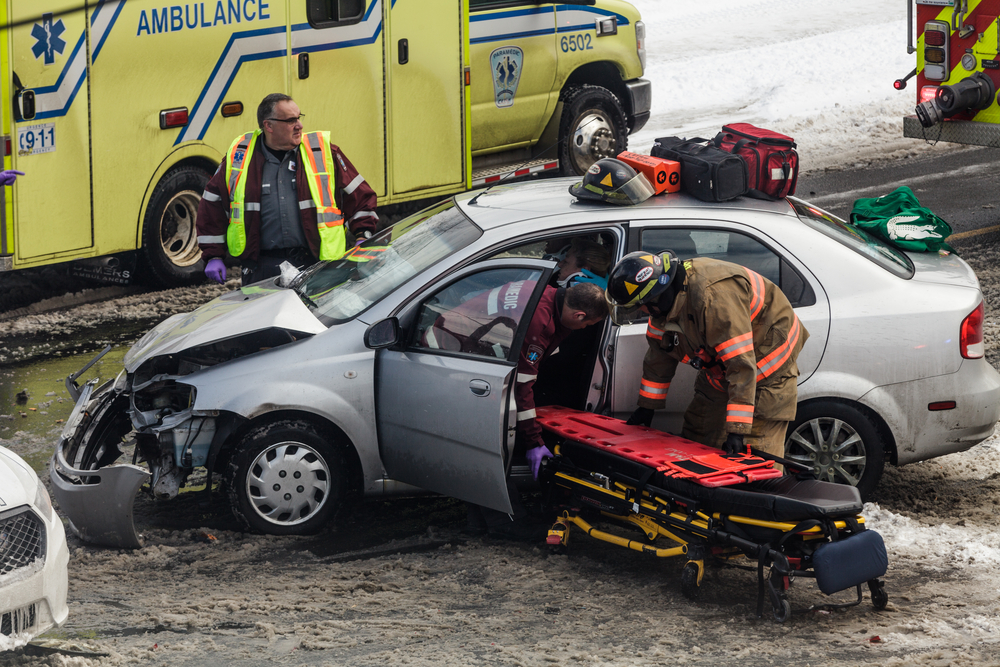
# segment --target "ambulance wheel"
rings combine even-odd
[[[684,596],[690,600],[695,600],[699,597],[700,591],[700,585],[698,579],[699,569],[696,563],[690,562],[683,567],[681,574],[681,591]]]
[[[563,110],[560,123],[559,146],[560,171],[567,176],[583,175],[590,166],[600,159],[615,156],[627,148],[627,125],[625,112],[618,98],[609,90],[599,86],[584,85],[565,88],[561,96]]]
[[[343,457],[311,424],[302,421],[282,420],[255,428],[244,437],[230,461],[226,474],[226,486],[232,508],[238,520],[253,531],[272,535],[303,535],[315,533],[324,525],[338,505],[345,487]]]
[[[197,166],[180,166],[168,172],[155,187],[149,201],[144,220],[142,238],[142,266],[140,272],[148,282],[164,286],[179,286],[194,283],[204,279],[201,251],[197,241],[196,216],[201,197],[211,175]]]
[[[789,600],[782,598],[778,606],[773,607],[773,615],[776,622],[781,623],[785,623],[791,616],[791,606]]]
[[[858,409],[850,405],[837,402],[817,402],[799,406],[795,420],[788,429],[784,457],[811,467],[819,480],[847,484],[857,487],[862,499],[866,500],[870,497],[882,474],[884,466],[884,445],[873,423]]]

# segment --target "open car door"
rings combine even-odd
[[[512,511],[505,478],[513,449],[516,421],[513,392],[517,360],[531,317],[556,265],[552,262],[526,259],[502,259],[478,263],[450,275],[421,294],[400,313],[400,322],[406,334],[403,347],[380,350],[376,358],[376,412],[381,458],[390,478],[507,513]]]

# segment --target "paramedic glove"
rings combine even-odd
[[[723,450],[730,455],[743,453],[745,451],[743,434],[729,433],[726,440],[723,445]]]
[[[0,186],[10,186],[14,184],[18,175],[24,175],[24,172],[16,170],[4,170],[0,172]]]
[[[650,427],[654,414],[654,409],[643,407],[638,407],[628,419],[625,425],[640,425]]]
[[[205,275],[210,279],[220,284],[225,283],[227,275],[226,267],[222,259],[218,258],[211,258],[208,262],[205,268]]]
[[[537,480],[542,460],[547,457],[549,458],[554,457],[552,453],[545,445],[540,445],[528,450],[526,454],[527,458],[530,463],[534,479]]]

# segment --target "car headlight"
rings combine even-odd
[[[47,520],[51,518],[53,513],[52,505],[49,493],[43,483],[39,479],[37,486],[34,502],[35,507],[42,513],[44,518]]]

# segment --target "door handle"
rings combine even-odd
[[[400,39],[398,43],[398,61],[400,65],[404,65],[408,63],[408,39]]]
[[[474,395],[481,397],[485,397],[489,395],[491,390],[490,384],[485,381],[476,379],[469,382],[470,389]]]
[[[300,53],[298,56],[298,78],[301,80],[309,77],[309,53]]]

